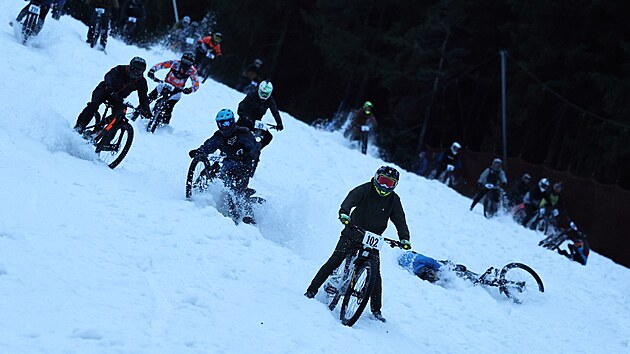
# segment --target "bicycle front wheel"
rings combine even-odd
[[[508,264],[501,269],[499,280],[499,291],[515,302],[519,304],[539,292],[544,292],[544,286],[542,281],[538,274],[531,268],[525,264],[513,262]]]
[[[188,170],[186,182],[186,198],[189,199],[196,195],[200,194],[207,190],[210,184],[216,175],[216,171],[205,156],[195,156],[191,162]]]
[[[99,140],[96,145],[96,152],[100,160],[108,164],[109,167],[113,169],[119,165],[128,153],[132,143],[134,134],[132,126],[126,122],[114,127]]]
[[[376,279],[374,273],[376,270],[370,260],[367,260],[355,270],[353,274],[343,299],[340,315],[340,317],[342,324],[350,327],[356,323],[366,306],[374,286]]]

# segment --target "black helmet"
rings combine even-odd
[[[180,62],[181,68],[183,72],[187,71],[194,65],[195,61],[195,55],[191,52],[187,52],[182,55]]]
[[[395,168],[388,166],[381,166],[376,172],[372,180],[375,188],[377,192],[380,196],[387,196],[394,190],[397,185],[399,178],[399,172]]]
[[[147,66],[146,62],[143,58],[139,57],[135,57],[130,61],[129,68],[129,74],[132,79],[137,79],[141,77],[146,69]]]

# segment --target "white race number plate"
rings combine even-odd
[[[29,8],[29,12],[35,14],[39,15],[40,13],[40,7],[36,5],[32,4],[31,4]]]
[[[367,231],[366,231],[364,236],[363,243],[366,247],[374,249],[381,250],[382,247],[384,243],[384,238],[381,236],[377,234]]]

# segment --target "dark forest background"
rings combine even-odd
[[[500,51],[507,51],[507,155],[524,163],[630,190],[630,20],[630,0],[502,0],[437,0],[433,1],[405,0],[377,1],[309,0],[259,1],[237,0],[177,0],[179,17],[187,15],[197,22],[209,13],[216,17],[215,31],[223,33],[223,58],[213,66],[213,78],[233,87],[239,82],[241,70],[256,58],[263,58],[265,77],[274,82],[274,94],[280,109],[309,123],[322,119],[330,119],[342,111],[359,107],[366,99],[374,103],[374,112],[379,122],[378,143],[386,159],[412,170],[420,150],[448,147],[454,141],[461,143],[465,150],[502,156],[501,81]],[[147,11],[146,38],[151,41],[166,34],[174,22],[173,0],[144,0]]]

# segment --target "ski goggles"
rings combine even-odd
[[[384,175],[379,175],[377,176],[376,177],[376,182],[380,185],[385,188],[391,189],[395,188],[398,182],[399,181],[391,177]]]
[[[193,62],[187,59],[183,59],[182,58],[181,63],[184,67],[191,67],[193,64]]]
[[[222,120],[217,122],[218,126],[220,130],[225,130],[231,128],[235,123],[236,122],[232,119],[228,119],[226,120]]]

